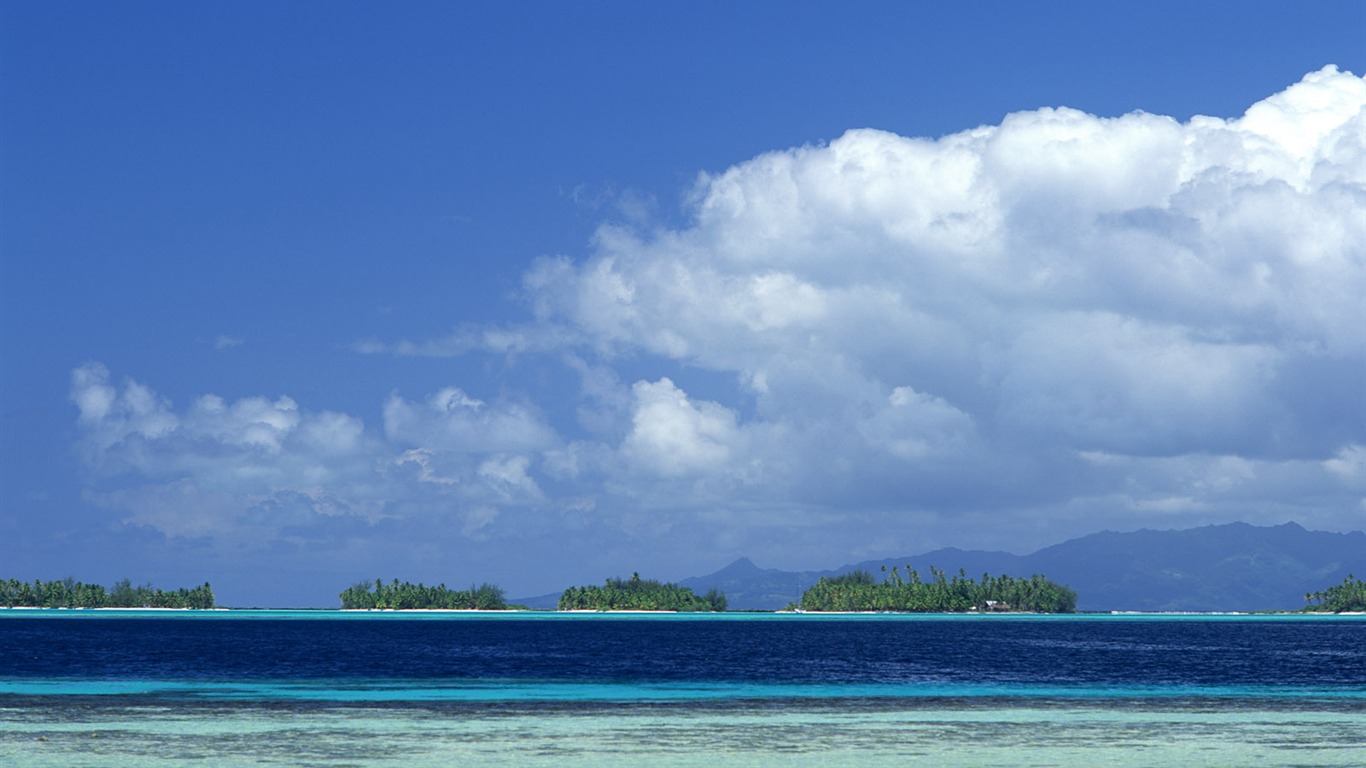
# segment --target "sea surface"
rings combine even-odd
[[[1366,616],[1022,616],[725,614],[721,615],[282,611],[153,612],[0,610],[0,766],[19,766],[691,766],[1366,766]]]

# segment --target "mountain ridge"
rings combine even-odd
[[[1239,522],[1182,529],[1142,529],[1126,532],[1104,530],[1048,546],[1026,555],[949,547],[915,555],[862,561],[824,570],[789,571],[762,567],[743,556],[710,574],[682,579],[678,583],[700,593],[714,587],[726,593],[731,609],[776,610],[798,601],[802,592],[823,577],[833,577],[859,568],[880,577],[882,568],[913,566],[926,579],[932,566],[953,575],[961,569],[974,579],[985,573],[1026,577],[1037,573],[1077,590],[1080,611],[1227,611],[1294,610],[1304,606],[1304,595],[1339,583],[1349,574],[1366,574],[1366,531],[1343,533],[1311,531],[1292,521],[1272,527]],[[554,608],[558,593],[519,600],[532,607]]]
[[[759,567],[744,557],[712,574],[684,579],[678,584],[696,589],[720,588],[727,596],[732,608],[776,609],[798,600],[802,592],[819,579],[861,568],[879,576],[882,567],[910,565],[926,576],[931,565],[952,574],[962,569],[973,579],[984,573],[1022,577],[1039,574],[1077,590],[1080,611],[1260,611],[1264,609],[1297,609],[1305,605],[1305,594],[1337,584],[1349,575],[1366,573],[1366,533],[1312,532],[1294,521],[1266,527],[1237,522],[1172,530],[1142,529],[1126,532],[1106,530],[1054,544],[1025,555],[948,547],[911,556],[869,560],[820,571],[790,571]]]

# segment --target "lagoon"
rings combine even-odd
[[[427,765],[1055,765],[1361,765],[1366,754],[1366,618],[1336,616],[1055,616],[544,614],[241,611],[114,614],[96,611],[0,612],[0,764],[17,766],[198,765],[422,766]]]

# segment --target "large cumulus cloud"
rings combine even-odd
[[[1366,82],[1328,67],[1251,108],[1238,120],[1197,117],[1185,123],[1141,112],[1107,119],[1064,108],[1013,114],[1000,123],[933,140],[856,129],[827,144],[775,152],[701,179],[694,194],[695,219],[688,228],[656,231],[603,227],[587,260],[546,259],[526,279],[531,301],[544,322],[570,327],[601,350],[643,352],[734,375],[755,399],[749,423],[781,423],[806,471],[817,471],[834,456],[865,456],[877,475],[880,458],[900,457],[909,463],[967,460],[989,473],[992,453],[1103,452],[1132,456],[1239,455],[1275,460],[1330,456],[1361,439],[1361,388],[1307,380],[1295,373],[1310,365],[1361,381],[1366,355]],[[1355,428],[1319,430],[1327,412]]]
[[[954,524],[1001,532],[997,545],[1164,520],[1176,525],[1239,519],[1359,528],[1366,429],[1366,80],[1329,67],[1253,106],[1239,118],[1196,117],[1184,122],[1142,112],[1107,119],[1064,108],[1015,113],[994,124],[931,140],[860,128],[827,143],[771,152],[696,181],[685,227],[603,224],[583,258],[542,257],[525,274],[526,322],[499,328],[464,317],[451,337],[358,344],[360,350],[404,355],[543,354],[579,376],[572,427],[546,416],[557,404],[517,395],[489,405],[452,387],[413,401],[394,393],[383,406],[383,429],[365,429],[355,417],[303,409],[287,398],[224,402],[208,396],[177,413],[141,384],[112,388],[101,368],[80,368],[73,383],[88,466],[199,487],[235,487],[244,498],[336,496],[335,508],[383,516],[449,499],[469,535],[495,535],[507,509],[573,510],[641,532],[642,520],[685,520],[718,533],[711,543],[743,550],[761,543],[898,550],[903,543],[849,530],[903,525],[950,544]],[[708,393],[689,392],[689,371],[709,378]]]

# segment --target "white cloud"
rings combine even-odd
[[[400,467],[407,465],[412,465],[418,468],[418,481],[425,483],[434,483],[442,485],[451,485],[459,482],[458,478],[440,475],[432,466],[434,452],[429,449],[411,449],[403,452],[398,458],[393,460],[393,466]]]
[[[1295,371],[1308,360],[1335,360],[1334,370],[1366,370],[1366,158],[1366,81],[1328,67],[1230,120],[1200,116],[1185,123],[1145,112],[1104,119],[1066,108],[1012,114],[1000,123],[929,141],[861,128],[825,144],[769,153],[697,181],[691,225],[677,229],[601,227],[588,259],[543,259],[524,282],[535,316],[545,327],[568,328],[603,365],[638,354],[732,376],[749,407],[695,402],[668,378],[635,384],[631,429],[619,447],[629,466],[663,476],[725,476],[746,461],[784,462],[789,470],[766,475],[768,501],[801,505],[816,482],[845,493],[881,486],[906,508],[944,504],[946,487],[995,507],[1003,490],[993,477],[1093,450],[1138,457],[1212,455],[1300,467],[1306,451],[1327,457],[1339,449],[1340,434],[1314,433],[1315,409],[1361,409],[1360,398],[1325,402],[1297,389]],[[1188,509],[1199,509],[1218,482],[1175,493],[1187,483],[1175,475],[1150,478],[1143,492],[1160,506],[1189,496]],[[1078,494],[1105,478],[1084,474],[1067,479],[1011,476],[1017,481]]]
[[[357,350],[405,355],[545,356],[578,377],[579,392],[533,386],[485,402],[454,386],[414,400],[393,393],[382,405],[383,430],[367,430],[355,416],[309,410],[289,398],[201,399],[182,412],[135,381],[114,387],[101,366],[85,366],[72,376],[84,460],[105,475],[123,472],[237,494],[244,521],[306,507],[355,516],[446,516],[469,535],[492,537],[522,533],[533,509],[580,531],[596,524],[638,538],[688,519],[736,547],[777,538],[796,550],[900,548],[878,532],[896,521],[928,538],[966,516],[1002,537],[1036,535],[1048,522],[1077,534],[1158,514],[1175,524],[1239,519],[1359,527],[1366,315],[1366,80],[1327,68],[1251,107],[1243,117],[1178,120],[1142,112],[1106,119],[1064,108],[1015,113],[999,123],[931,140],[860,128],[827,143],[771,152],[697,180],[685,227],[603,224],[584,258],[542,257],[523,276],[527,321],[502,327],[463,326],[433,341],[359,342]],[[143,520],[163,520],[162,508],[149,502]]]
[[[385,405],[386,437],[368,432],[360,418],[332,411],[309,411],[288,397],[249,397],[230,402],[217,395],[201,395],[183,410],[138,381],[111,384],[108,370],[96,363],[73,370],[71,396],[79,411],[79,453],[90,475],[89,502],[123,512],[124,523],[149,527],[173,537],[210,537],[248,546],[265,546],[288,530],[295,536],[326,538],[354,526],[418,516],[440,519],[454,510],[458,524],[452,529],[485,538],[493,534],[502,509],[535,507],[544,497],[531,473],[532,457],[515,451],[555,446],[558,438],[530,408],[516,404],[486,405],[452,386],[439,391],[417,406],[393,395]]]
[[[470,397],[458,388],[450,387],[437,392],[424,403],[412,403],[393,393],[384,405],[385,433],[391,441],[402,444],[460,452],[473,453],[545,450],[557,444],[557,437],[536,409],[523,403],[507,402],[490,405]]]
[[[958,454],[968,447],[975,436],[971,417],[940,398],[920,393],[908,386],[894,388],[887,399],[887,407],[877,412],[859,425],[859,430],[872,448],[909,461],[931,460]]]
[[[353,350],[362,354],[390,354],[400,357],[449,357],[476,351],[484,351],[512,355],[522,353],[543,352],[561,348],[579,342],[579,338],[563,327],[538,325],[522,325],[503,327],[461,327],[442,338],[420,342],[405,340],[389,344],[374,338],[361,339],[351,345]]]
[[[1022,322],[1002,360],[991,365],[1002,373],[997,385],[1005,424],[1028,433],[1063,440],[1076,449],[1126,450],[1141,453],[1221,449],[1234,444],[1253,449],[1270,441],[1266,417],[1278,413],[1266,390],[1277,362],[1274,348],[1201,339],[1191,328],[1173,327],[1111,314],[1069,313],[1056,316],[1038,315]]]
[[[286,396],[272,402],[264,398],[245,398],[228,406],[220,396],[206,395],[196,401],[186,419],[184,427],[195,436],[207,438],[226,445],[258,448],[275,454],[281,450],[283,441],[299,426],[300,418],[297,405]]]
[[[1366,446],[1354,444],[1342,448],[1334,457],[1323,462],[1324,468],[1348,487],[1360,491],[1366,490]]]
[[[125,511],[121,521],[126,524],[151,528],[176,538],[194,538],[233,535],[241,528],[245,509],[257,499],[245,500],[240,496],[219,492],[205,492],[192,481],[182,479],[169,482],[154,483],[102,491],[87,491],[84,498],[95,505]]]
[[[541,497],[541,492],[535,481],[528,474],[531,462],[527,456],[517,455],[515,456],[494,456],[483,461],[478,468],[477,474],[488,481],[505,498],[520,498],[537,499]]]
[[[289,473],[301,478],[324,479],[364,450],[362,443],[363,424],[356,418],[333,412],[303,413],[291,398],[247,397],[231,403],[216,395],[201,396],[185,412],[176,412],[171,402],[144,385],[129,379],[121,387],[111,384],[106,367],[90,363],[73,371],[71,397],[80,411],[78,422],[83,431],[78,447],[88,466],[106,475],[134,473],[146,476],[172,476],[190,471],[228,483],[256,482],[262,489]]]
[[[1277,409],[1268,388],[1287,349],[1315,348],[1324,354],[1360,356],[1366,348],[1366,317],[1359,287],[1366,283],[1366,217],[1362,217],[1366,88],[1360,78],[1328,69],[1252,108],[1242,120],[1197,119],[1187,124],[1142,112],[1106,120],[1065,108],[1013,114],[1001,123],[928,142],[870,130],[851,131],[832,143],[767,154],[699,182],[694,227],[645,235],[610,227],[600,231],[594,256],[582,263],[543,261],[526,282],[543,320],[569,322],[601,349],[634,349],[735,375],[754,389],[759,409],[791,392],[808,405],[828,389],[827,415],[903,382],[967,414],[991,400],[1009,424],[1098,445],[1170,450],[1224,448],[1232,438],[1274,442],[1274,435],[1238,423],[1268,419]]]
[[[740,432],[733,412],[715,403],[705,402],[695,404],[666,377],[656,382],[637,382],[632,388],[635,399],[632,428],[621,448],[628,461],[646,471],[666,476],[680,476],[708,473],[725,473],[736,457]]]

